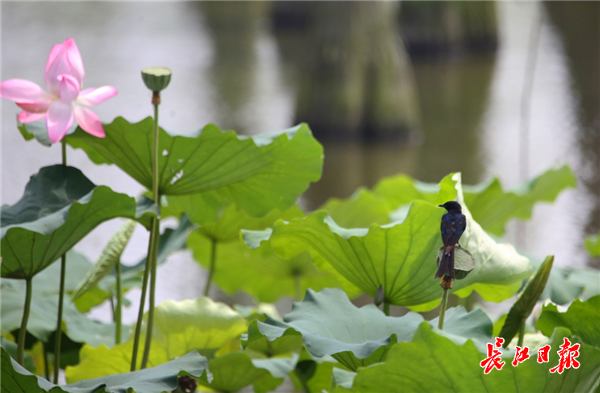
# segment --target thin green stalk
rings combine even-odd
[[[151,258],[153,239],[155,235],[154,231],[151,231],[146,262],[144,271],[140,302],[134,337],[132,356],[132,360],[131,364],[130,371],[135,371],[137,367],[137,359],[143,316],[149,279],[151,268]]]
[[[23,315],[18,338],[18,345],[17,360],[20,365],[24,366],[24,359],[25,341],[30,310],[32,295],[32,279],[28,278],[26,281],[26,294]]]
[[[44,368],[45,378],[48,380],[50,380],[49,364],[48,357],[47,349],[47,345],[46,343],[42,343],[43,351]]]
[[[302,299],[301,281],[300,276],[295,275],[293,279],[294,281],[295,292],[295,296],[296,300],[301,301]]]
[[[302,386],[303,392],[306,393],[311,393],[311,391],[307,383],[307,382],[302,379],[300,381]]]
[[[152,268],[150,280],[149,309],[148,314],[144,352],[140,369],[143,369],[147,367],[151,346],[152,337],[155,306],[155,293],[157,273],[157,259],[159,238],[159,219],[153,219],[153,232],[155,235],[152,239],[152,254],[148,256],[152,261]]]
[[[216,240],[211,238],[211,249],[210,262],[209,275],[208,275],[205,287],[204,296],[207,297],[209,296],[209,293],[213,275],[214,273],[216,261],[216,248],[217,242]]]
[[[156,254],[154,254],[154,243],[158,244],[159,237],[158,228],[158,219],[151,219],[151,232],[149,242],[147,258],[145,267],[140,305],[134,338],[131,368],[131,371],[135,371],[137,364],[137,357],[143,317],[143,310],[145,305],[146,293],[148,289],[148,283],[150,275],[152,275],[150,293],[150,304],[144,351],[141,368],[145,367],[150,350],[152,325],[153,325],[154,302],[156,275]],[[160,102],[160,96],[159,92],[153,92],[153,97],[152,102],[154,106],[153,140],[152,163],[152,187],[153,199],[160,208],[158,189],[159,187],[158,180],[159,173],[158,168],[159,133],[158,118],[158,106]]]
[[[62,159],[62,164],[66,166],[67,165],[67,161],[66,144],[66,140],[63,136],[63,138],[61,141]]]
[[[160,232],[159,218],[152,219],[152,232],[154,236],[151,236],[151,253],[147,256],[151,262],[148,266],[151,267],[149,306],[144,352],[141,365],[141,369],[146,368],[150,352],[151,346],[154,317],[156,285],[158,245],[160,236]],[[154,201],[160,208],[159,181],[159,110],[160,96],[159,92],[153,92],[154,118],[153,131],[152,180],[152,192]]]
[[[63,310],[64,306],[65,284],[66,262],[66,255],[61,255],[61,267],[59,293],[59,300],[57,318],[57,322],[55,334],[54,363],[54,381],[57,385],[58,381],[60,367],[61,347],[62,330]],[[62,165],[67,166],[66,140],[64,137],[61,141],[62,161]]]
[[[384,301],[383,306],[383,311],[386,316],[389,316],[390,310],[390,303],[386,301]]]
[[[122,337],[122,297],[121,274],[121,265],[120,261],[117,261],[116,268],[116,306],[114,310],[114,319],[116,326],[116,332],[115,343],[120,345]]]
[[[111,307],[112,319],[113,323],[117,322],[116,321],[115,308],[115,304],[113,296],[109,297],[110,307]]]
[[[521,322],[519,332],[518,341],[517,345],[522,348],[523,346],[523,344],[525,332],[526,319],[524,317]]]
[[[438,329],[443,330],[445,314],[447,306],[448,298],[448,290],[449,289],[445,288],[443,290],[443,294],[441,302],[439,319],[438,324]]]
[[[158,117],[159,113],[158,108],[159,104],[154,104],[154,116],[153,139],[153,155],[152,166],[153,164],[152,173],[153,177],[152,188],[153,186],[152,193],[155,203],[159,204],[159,195],[158,191],[159,187],[159,167],[158,163],[159,157],[159,122]]]
[[[66,254],[61,257],[60,287],[59,292],[59,300],[57,322],[55,334],[54,365],[54,383],[58,385],[58,379],[60,367],[61,347],[62,329],[63,309],[64,303],[65,283],[66,261]]]

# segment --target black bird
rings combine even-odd
[[[458,244],[460,238],[466,228],[466,218],[461,211],[461,205],[457,202],[453,201],[449,201],[444,204],[437,207],[443,207],[449,212],[442,216],[441,223],[441,234],[444,247],[444,252],[437,272],[435,278],[443,277],[446,274],[453,279],[455,278],[454,267],[454,257],[455,245]]]

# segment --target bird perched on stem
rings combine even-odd
[[[441,223],[441,233],[443,244],[444,252],[437,272],[435,278],[443,277],[445,275],[449,276],[450,278],[455,279],[454,267],[454,254],[456,245],[461,246],[458,243],[466,227],[466,217],[462,213],[460,203],[453,201],[449,201],[437,207],[444,207],[448,212],[442,216]]]

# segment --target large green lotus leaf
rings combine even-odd
[[[235,392],[251,384],[255,383],[254,392],[266,392],[274,390],[283,382],[283,378],[293,370],[297,360],[297,356],[286,358],[254,359],[250,358],[247,353],[239,352],[235,352],[213,359],[209,361],[209,368],[212,374],[213,378],[211,382],[203,381],[199,383],[217,392],[221,392],[226,393]]]
[[[593,392],[597,385],[600,372],[600,350],[582,343],[578,360],[581,364],[578,369],[565,369],[562,374],[549,372],[550,368],[558,365],[558,348],[563,342],[563,338],[571,333],[565,329],[556,330],[550,343],[551,349],[548,363],[536,363],[537,353],[531,353],[531,358],[515,367],[511,365],[512,357],[502,359],[506,362],[501,370],[493,370],[485,376],[479,363],[486,357],[475,348],[472,342],[468,342],[461,346],[444,337],[435,334],[427,324],[423,322],[411,343],[399,343],[390,350],[385,363],[359,370],[350,389],[338,386],[333,392],[338,393],[351,391],[364,393],[395,392],[434,392],[438,393],[463,392],[477,393],[492,392],[510,393],[514,392],[543,393],[554,393]]]
[[[474,218],[486,231],[499,235],[504,234],[506,222],[513,218],[525,220],[530,218],[534,203],[542,201],[552,202],[563,189],[576,186],[576,179],[568,165],[556,170],[552,169],[510,191],[504,191],[497,177],[477,186],[464,186],[464,200]],[[388,213],[417,199],[437,205],[454,199],[457,195],[449,186],[453,186],[451,176],[447,176],[438,185],[420,182],[405,175],[398,175],[381,180],[371,191],[361,189],[352,197],[346,200],[331,199],[323,207],[340,226],[348,228],[353,227],[368,227],[372,224],[386,224],[397,219],[394,215],[388,218],[384,213],[387,209]]]
[[[232,131],[223,132],[215,125],[208,125],[200,132],[187,136],[174,136],[161,129],[159,139],[159,172],[159,194],[164,195],[184,195],[211,192],[256,216],[265,214],[274,207],[284,210],[295,203],[297,197],[313,182],[320,178],[323,158],[323,147],[314,139],[308,126],[302,124],[291,129],[249,137],[239,136]],[[147,188],[151,190],[152,180],[151,164],[153,119],[147,118],[133,125],[119,116],[110,124],[104,126],[106,138],[93,137],[79,128],[66,139],[73,148],[82,148],[96,164],[115,164]]]
[[[172,391],[178,387],[178,375],[194,376],[204,382],[209,379],[207,360],[196,352],[192,352],[179,358],[159,366],[138,371],[85,380],[74,384],[57,386],[42,378],[32,374],[22,367],[2,348],[2,391],[9,393],[26,393],[41,392],[64,393],[124,393],[128,392],[147,393],[162,393],[166,391]]]
[[[500,332],[500,337],[504,338],[505,341],[503,346],[506,347],[518,333],[521,327],[529,317],[543,292],[550,275],[554,260],[554,256],[548,256],[532,277],[528,281],[520,293],[517,299],[511,308],[506,318],[503,326]]]
[[[327,287],[337,287],[341,285],[335,274],[317,269],[309,252],[303,252],[288,259],[279,256],[273,252],[269,242],[264,242],[256,249],[248,248],[237,239],[233,241],[224,243],[217,243],[216,252],[216,262],[212,280],[226,293],[232,295],[238,291],[244,291],[260,302],[275,302],[284,296],[299,298],[309,288],[317,290]],[[211,247],[210,240],[194,230],[188,240],[188,247],[193,251],[194,257],[203,267],[209,268]],[[258,231],[244,231],[244,236],[251,236]]]
[[[289,374],[290,379],[293,384],[295,389],[299,391],[306,391],[306,387],[311,392],[317,392],[330,391],[335,383],[335,378],[338,371],[351,372],[341,369],[345,367],[330,357],[326,357],[321,359],[312,357],[305,348],[300,353],[299,359],[296,365],[295,371]]]
[[[154,337],[161,346],[167,348],[167,355],[170,359],[195,349],[205,356],[212,357],[217,350],[230,341],[245,332],[247,328],[245,320],[241,315],[223,303],[215,303],[209,298],[204,297],[193,300],[188,299],[179,301],[168,300],[161,303],[156,309],[154,317]]]
[[[59,276],[60,264],[55,264],[33,278],[33,294],[27,330],[32,335],[42,341],[46,342],[51,333],[55,331],[56,325],[56,313],[58,308],[59,290]],[[111,323],[102,323],[91,320],[81,313],[72,302],[69,296],[65,294],[63,317],[65,334],[73,341],[79,343],[86,343],[93,346],[103,345],[114,346],[115,325]],[[24,280],[10,279],[1,279],[1,327],[3,332],[9,332],[20,327],[22,318],[26,288]],[[65,275],[66,279],[65,286],[66,290],[74,289],[92,265],[84,258],[79,258],[79,254],[70,251],[67,255],[69,266]],[[128,334],[128,330],[124,329],[125,338]]]
[[[318,358],[330,355],[346,367],[352,370],[382,361],[391,345],[399,341],[410,341],[417,327],[424,320],[419,314],[411,313],[399,318],[387,317],[373,305],[356,308],[341,289],[326,289],[318,293],[309,289],[302,302],[295,303],[292,312],[286,315],[283,322],[269,318],[263,323],[257,321],[255,330],[253,326],[249,331],[248,339],[242,343],[247,346],[264,336],[270,341],[289,339],[295,335],[300,334],[309,353]]]
[[[26,187],[23,197],[14,206],[3,206],[1,211],[2,233],[1,252],[2,258],[1,277],[26,279],[34,276],[54,262],[102,222],[118,217],[133,218],[148,227],[151,217],[157,215],[158,207],[145,197],[139,205],[135,199],[126,195],[113,192],[110,188],[103,186],[95,186],[76,168],[57,165],[42,168],[37,175],[33,175]]]
[[[208,298],[200,298],[193,300],[173,301],[169,300],[162,303],[155,310],[152,346],[149,358],[149,365],[154,366],[161,364],[195,350],[206,356],[211,357],[222,347],[246,331],[246,323],[243,317],[223,303],[216,303]],[[104,346],[93,348],[87,345],[83,347],[80,353],[81,362],[78,366],[67,368],[66,373],[68,382],[73,382],[93,377],[99,377],[112,374],[125,372],[130,369],[131,357],[133,346],[133,336],[128,341],[109,349]],[[142,347],[137,360],[141,363]],[[146,327],[144,320],[142,335]]]
[[[455,182],[450,175],[446,176],[438,185],[419,182],[405,175],[399,175],[381,180],[372,191],[360,188],[352,197],[344,200],[333,198],[326,202],[320,209],[326,211],[338,225],[347,228],[366,228],[374,224],[387,224],[398,219],[391,213],[402,206],[407,205],[416,200],[426,201],[436,205],[455,199],[456,195]]]
[[[396,206],[383,197],[362,188],[356,191],[350,198],[346,199],[330,198],[319,210],[324,210],[340,225],[347,228],[356,227],[368,227],[373,224],[385,224],[389,223],[389,214]]]
[[[10,356],[17,359],[18,351],[18,347],[16,343],[12,341],[7,340],[4,336],[0,336],[0,346],[7,351]],[[33,357],[27,351],[24,355],[24,367],[32,373],[36,374],[36,366],[34,362]]]
[[[589,268],[574,268],[570,269],[566,268],[567,276],[566,282],[570,284],[577,285],[583,287],[583,291],[580,297],[583,300],[593,297],[600,294],[600,270]]]
[[[587,237],[585,240],[585,246],[590,255],[596,257],[600,256],[600,232],[596,235]]]
[[[383,226],[373,225],[369,228],[346,229],[339,226],[325,212],[317,211],[306,218],[293,220],[288,223],[279,221],[275,225],[270,239],[274,252],[285,258],[308,250],[315,259],[322,258],[350,282],[372,297],[382,285],[385,301],[397,305],[413,307],[420,306],[420,310],[435,308],[441,295],[438,281],[433,279],[436,268],[435,262],[438,250],[442,244],[439,230],[440,220],[444,210],[424,201],[414,201],[404,221]],[[467,296],[474,288],[485,300],[499,302],[510,297],[520,288],[522,279],[530,275],[531,269],[528,259],[518,254],[512,245],[496,243],[472,218],[467,208],[462,211],[467,217],[467,227],[461,239],[461,245],[473,254],[477,265],[467,278],[454,282],[454,288],[459,296]],[[459,201],[464,203],[460,183],[460,173],[453,176]]]
[[[325,289],[318,293],[308,289],[306,296],[302,302],[294,304],[293,311],[285,316],[283,322],[268,317],[264,322],[254,321],[249,325],[247,337],[243,337],[242,344],[246,349],[260,350],[264,345],[265,338],[271,343],[272,354],[285,353],[290,350],[292,344],[301,336],[308,351],[313,357],[320,358],[330,355],[344,366],[352,370],[385,360],[386,353],[394,343],[411,340],[423,318],[418,314],[411,312],[400,318],[387,317],[372,304],[357,309],[340,289]],[[440,334],[446,336],[461,345],[468,339],[475,340],[480,351],[485,353],[485,344],[492,341],[492,323],[483,311],[479,310],[468,313],[461,306],[447,311],[444,331],[435,330]],[[432,320],[431,325],[437,325],[437,320]]]
[[[242,335],[242,344],[245,350],[257,352],[269,357],[271,357],[290,353],[297,350],[302,347],[302,334],[293,329],[286,329],[280,336],[273,340],[271,340],[260,331],[258,325],[259,320],[254,320],[249,325],[247,334]]]
[[[498,179],[494,178],[489,182],[474,186],[464,186],[464,200],[474,218],[486,231],[498,235],[503,235],[505,231],[505,225],[511,219],[515,218],[525,220],[530,219],[535,202],[553,202],[561,191],[567,188],[576,187],[576,179],[570,168],[566,165],[558,169],[551,169],[511,191],[504,191]]]
[[[583,302],[578,299],[571,304],[566,312],[560,312],[555,304],[548,304],[543,307],[541,315],[535,327],[547,336],[557,327],[567,327],[573,334],[577,336],[585,343],[596,347],[600,347],[600,294]]]
[[[229,205],[222,213],[216,222],[209,223],[195,222],[193,212],[190,212],[190,220],[200,226],[194,231],[207,238],[220,242],[239,242],[240,232],[242,229],[249,230],[261,230],[271,227],[275,221],[281,219],[287,221],[296,218],[303,217],[306,215],[296,204],[283,211],[275,209],[271,211],[266,215],[262,217],[253,217],[244,211],[237,209],[235,205]]]
[[[446,312],[444,322],[444,330],[437,329],[439,318],[436,318],[430,321],[430,325],[437,334],[444,336],[452,340],[455,344],[460,345],[464,344],[468,340],[472,341],[481,353],[486,353],[486,344],[493,341],[493,324],[487,314],[480,309],[476,309],[468,313],[462,306],[458,306],[448,309]]]
[[[425,201],[435,205],[443,204],[448,201],[454,200],[456,196],[456,191],[455,187],[456,181],[452,174],[447,176],[438,184],[423,183],[404,175],[395,176],[381,180],[374,188],[374,193],[383,197],[392,205],[392,210],[400,206],[408,204],[416,200]]]

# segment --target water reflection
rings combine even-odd
[[[4,3],[2,10],[2,79],[25,78],[43,85],[43,64],[52,45],[74,35],[82,54],[86,70],[86,86],[116,85],[120,95],[98,108],[97,113],[104,122],[121,113],[135,121],[150,114],[149,96],[139,78],[141,67],[152,65],[169,65],[175,74],[163,98],[163,126],[172,131],[189,132],[210,122],[247,133],[278,130],[293,125],[301,82],[309,83],[297,68],[297,60],[311,48],[297,36],[271,33],[268,21],[269,3],[116,3]],[[496,56],[469,56],[451,61],[414,61],[412,67],[418,92],[422,138],[417,141],[376,144],[326,142],[323,180],[312,186],[304,198],[306,205],[314,209],[330,197],[348,197],[359,186],[372,186],[382,177],[402,172],[433,183],[451,171],[462,171],[465,182],[475,183],[497,174],[509,186],[518,184],[517,153],[519,104],[528,34],[536,13],[543,9],[539,3],[498,3],[500,48]],[[598,26],[598,3],[590,2],[573,7],[551,2],[543,31],[533,99],[531,126],[531,173],[539,173],[558,161],[571,163],[582,182],[578,190],[565,193],[555,205],[536,208],[532,223],[527,226],[527,249],[541,255],[556,253],[558,265],[584,265],[588,260],[581,246],[584,234],[600,230],[600,100]],[[13,125],[17,107],[4,101],[2,108],[3,203],[15,203],[29,178],[41,166],[59,162],[60,151],[24,142]],[[203,274],[188,254],[178,254],[159,274],[158,302],[168,298],[198,297],[202,292]],[[69,150],[69,160],[97,184],[106,184],[118,191],[136,195],[142,188],[115,167],[94,167],[80,151]],[[76,247],[94,259],[119,223],[106,223]],[[132,263],[145,253],[147,234],[139,229],[123,258]],[[138,295],[130,294],[135,308]],[[513,229],[508,238],[515,240]]]

